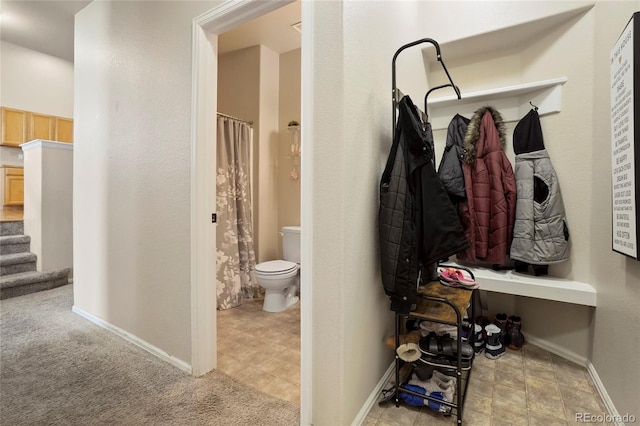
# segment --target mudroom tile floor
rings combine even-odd
[[[218,369],[245,385],[254,388],[278,398],[291,402],[299,406],[300,390],[300,303],[282,312],[270,313],[262,310],[263,299],[252,299],[235,308],[217,312]]]
[[[605,418],[606,409],[586,369],[528,343],[519,351],[508,350],[504,356],[496,360],[490,360],[482,354],[475,359],[467,396],[463,418],[463,424],[500,426],[505,425],[562,425],[577,424],[576,413],[587,413]],[[406,425],[411,426],[456,424],[455,416],[447,417],[434,412],[427,407],[411,407],[403,403],[398,407],[391,401],[381,406],[377,404],[372,408],[363,424],[365,426],[387,426]],[[613,424],[601,422],[596,424]]]

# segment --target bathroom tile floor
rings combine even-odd
[[[463,425],[489,425],[493,426],[512,425],[565,425],[581,423],[576,418],[576,413],[585,413],[605,419],[606,408],[586,369],[528,343],[519,351],[508,350],[504,356],[496,360],[490,360],[482,354],[476,357],[473,367],[463,417]],[[365,426],[380,426],[405,425],[418,426],[436,424],[456,424],[456,416],[445,417],[431,410],[427,407],[411,407],[403,403],[398,407],[391,401],[381,406],[377,404],[371,409],[363,424]],[[601,422],[595,424],[612,424]]]
[[[218,369],[235,379],[239,382],[281,399],[289,401],[299,406],[300,392],[300,303],[282,312],[270,313],[262,310],[263,298],[246,300],[238,307],[217,312]]]

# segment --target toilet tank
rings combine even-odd
[[[284,260],[293,262],[300,263],[300,233],[301,231],[300,226],[284,226],[282,229],[283,259]]]

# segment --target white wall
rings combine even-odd
[[[74,110],[73,95],[73,63],[65,60],[1,41],[1,84],[2,88],[0,99],[2,106],[57,116],[72,118]]]
[[[74,243],[74,303],[78,308],[124,330],[187,364],[191,363],[191,283],[190,264],[191,86],[192,19],[220,2],[93,2],[76,15],[75,44]]]
[[[290,175],[293,168],[293,160],[290,156],[293,139],[293,133],[286,128],[291,120],[301,121],[301,49],[296,49],[280,55],[280,83],[279,136],[278,173],[278,227],[300,224],[300,157],[296,167],[298,175],[298,180],[291,180]],[[281,253],[280,249],[279,258]]]
[[[635,415],[636,419],[640,418],[640,394],[638,386],[640,382],[640,363],[628,361],[636,358],[640,345],[640,263],[612,251],[611,224],[611,168],[610,103],[610,68],[609,61],[611,49],[633,13],[640,10],[640,2],[636,1],[598,2],[595,9],[594,56],[594,100],[592,114],[586,118],[592,122],[593,135],[591,173],[592,204],[590,209],[594,219],[591,231],[591,244],[592,280],[598,291],[598,303],[592,329],[592,350],[590,358],[619,413]],[[634,41],[638,42],[638,34],[634,34]]]
[[[277,177],[279,105],[279,54],[264,46],[260,46],[260,95],[259,99],[260,117],[258,158],[259,168],[257,197],[259,209],[258,221],[260,233],[260,240],[258,244],[258,261],[277,259],[280,240],[278,225],[278,192]]]
[[[65,60],[28,49],[3,41],[0,45],[0,100],[1,106],[69,118],[73,118],[73,63]],[[23,160],[17,156],[23,153],[19,148],[1,146],[0,151],[0,164],[17,165],[23,165]]]
[[[303,166],[311,157],[312,167],[311,177],[313,193],[304,192],[308,184],[303,181],[303,228],[311,231],[313,259],[302,259],[304,275],[308,264],[313,282],[311,306],[313,313],[313,350],[311,363],[313,382],[312,420],[317,426],[350,424],[393,359],[393,352],[383,345],[384,338],[393,333],[393,316],[381,285],[377,236],[378,184],[391,144],[391,59],[396,49],[403,44],[425,36],[425,26],[415,18],[422,5],[414,2],[314,2],[303,5],[303,20],[305,7],[313,8],[313,21],[303,25],[311,25],[313,70],[303,69],[313,83],[313,117],[303,116],[302,127],[312,126],[313,141],[303,140]],[[425,89],[424,72],[406,72],[422,68],[422,55],[418,52],[407,52],[398,78],[406,93]]]
[[[73,196],[72,192],[73,180],[73,144],[36,140],[22,146],[25,153],[24,161],[25,187],[24,223],[25,235],[31,236],[31,252],[37,255],[37,271],[50,271],[73,267],[73,225],[72,214]]]

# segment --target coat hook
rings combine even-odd
[[[536,112],[538,111],[538,107],[535,105],[530,101],[529,100],[530,105],[534,108]]]

